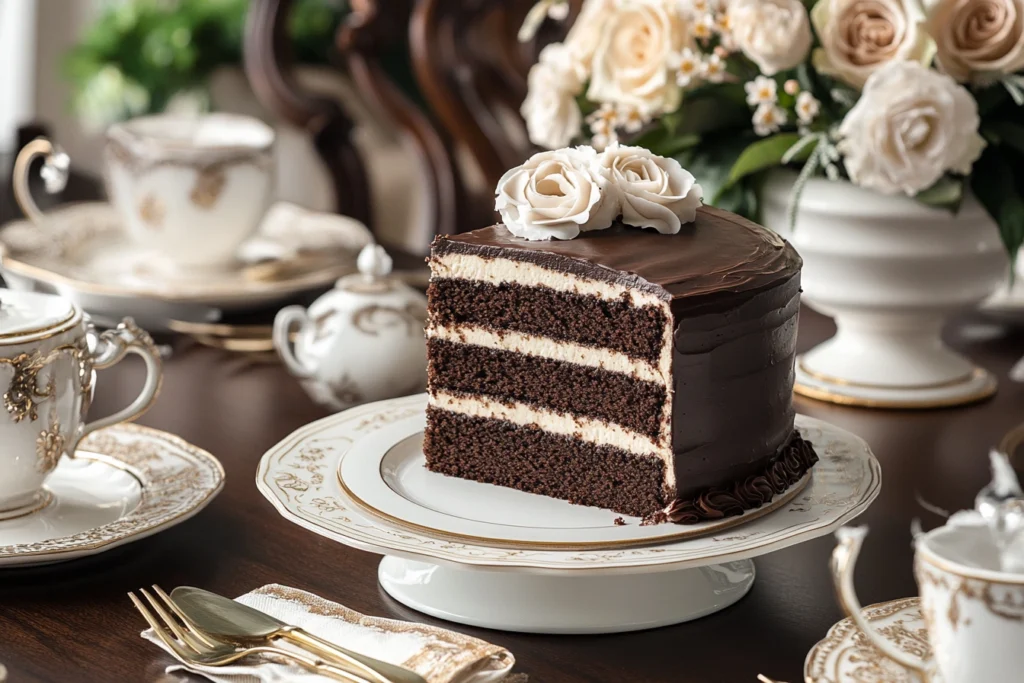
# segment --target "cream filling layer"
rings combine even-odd
[[[674,485],[674,470],[672,466],[671,451],[660,447],[648,437],[608,422],[535,408],[518,402],[501,403],[477,396],[460,396],[437,390],[428,396],[428,405],[445,410],[473,417],[504,420],[520,426],[535,426],[547,432],[578,439],[597,445],[608,445],[633,454],[657,456],[666,463],[665,470],[669,485]]]
[[[667,368],[656,368],[648,363],[605,348],[591,347],[513,331],[496,332],[479,326],[465,325],[454,327],[431,325],[426,330],[427,338],[434,338],[455,343],[463,343],[495,350],[508,351],[557,361],[566,362],[628,375],[636,379],[666,386]],[[661,365],[669,359],[663,355]]]
[[[633,306],[664,306],[664,302],[653,294],[613,283],[583,278],[549,269],[527,262],[501,258],[485,258],[474,255],[448,253],[440,257],[432,257],[430,262],[433,278],[463,279],[495,285],[506,284],[519,284],[525,286],[546,287],[557,291],[582,295],[590,295],[609,301],[618,301],[625,295]]]

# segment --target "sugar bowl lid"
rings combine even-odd
[[[0,344],[15,338],[27,341],[35,336],[45,334],[63,326],[75,319],[79,311],[73,303],[60,297],[46,294],[5,289],[0,289]]]

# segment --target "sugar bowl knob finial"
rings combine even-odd
[[[423,390],[426,384],[426,361],[424,327],[427,300],[423,294],[391,276],[392,260],[382,246],[371,244],[363,248],[356,261],[359,273],[344,277],[307,309],[297,305],[284,308],[275,316],[274,345],[288,370],[297,378],[315,401],[335,410],[340,410],[362,403],[413,394]]]

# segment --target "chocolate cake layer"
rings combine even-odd
[[[624,514],[641,517],[655,510],[664,508],[667,502],[663,488],[664,463],[656,457],[633,455],[609,446],[599,446],[568,437],[552,434],[534,427],[515,425],[509,422],[472,417],[428,407],[424,446],[428,469],[444,474],[508,487],[570,501],[574,503],[605,508]]]
[[[459,279],[433,279],[428,289],[430,323],[448,326],[471,324],[501,330],[512,330],[585,345],[611,349],[656,365],[659,361],[667,321],[663,311],[655,307],[635,307],[624,301],[607,301],[591,296],[582,296],[540,287],[528,287],[515,284],[495,285]]]
[[[624,374],[507,351],[497,350],[436,339],[428,339],[428,380],[431,388],[473,394],[482,394],[498,400],[511,399],[566,413],[605,420],[633,430],[658,440],[662,430],[663,411],[666,394],[665,388],[653,382],[641,381]]]

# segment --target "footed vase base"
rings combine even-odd
[[[997,391],[996,377],[983,368],[977,367],[962,379],[930,386],[908,387],[885,386],[854,382],[813,371],[805,365],[803,356],[798,356],[796,364],[796,377],[794,393],[808,398],[837,404],[871,408],[898,409],[922,409],[960,406],[980,401],[990,397]]]

